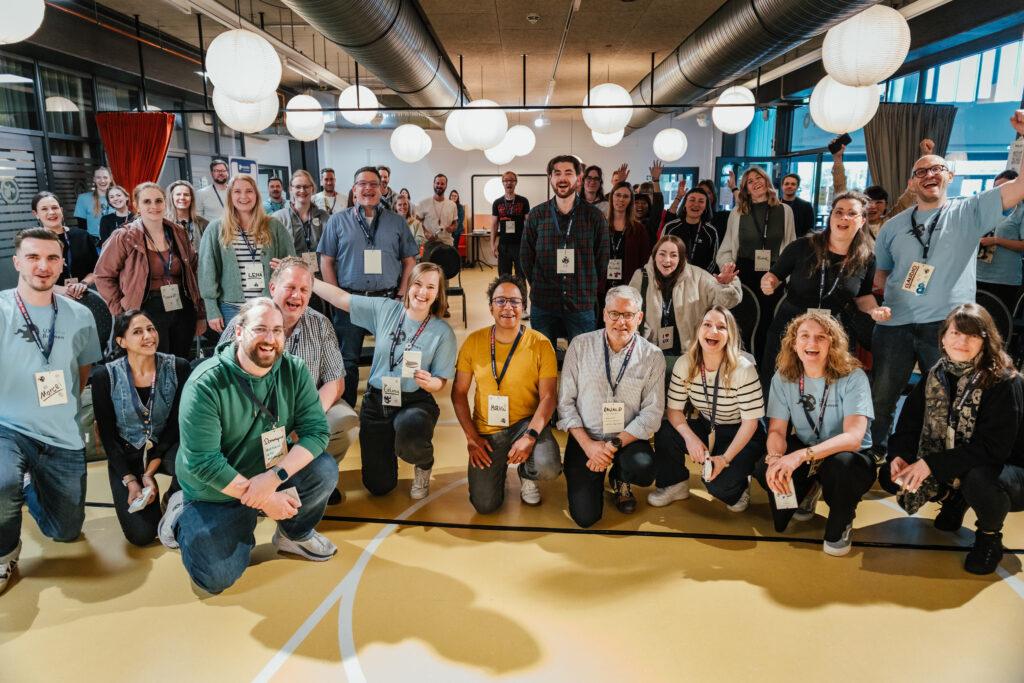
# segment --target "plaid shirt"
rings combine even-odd
[[[573,219],[568,241],[563,235],[558,223],[555,199],[533,207],[527,217],[520,248],[520,258],[526,277],[531,287],[531,303],[548,311],[580,312],[594,310],[599,292],[603,287],[609,256],[609,232],[607,220],[598,210],[577,200],[573,210]],[[559,275],[556,271],[557,250],[564,247],[571,248],[575,251],[574,275]]]

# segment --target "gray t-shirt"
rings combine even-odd
[[[874,416],[870,387],[866,374],[858,368],[848,375],[839,379],[829,387],[819,439],[815,433],[800,401],[799,383],[783,379],[777,372],[772,379],[766,417],[786,420],[795,428],[797,437],[807,445],[814,445],[840,434],[843,430],[843,422],[846,416],[860,415],[868,417],[868,425],[861,444],[862,451],[871,447],[870,423]],[[816,427],[821,413],[821,399],[825,386],[825,379],[804,377],[804,393],[813,396],[815,400],[814,409],[809,412]]]

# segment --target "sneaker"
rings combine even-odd
[[[736,503],[726,506],[730,511],[739,513],[744,511],[748,508],[750,501],[750,497],[749,488],[746,488]]]
[[[840,540],[834,541],[823,540],[823,550],[827,555],[838,557],[847,555],[850,551],[852,547],[852,524],[848,524],[844,530]]]
[[[822,491],[820,483],[814,483],[811,489],[805,496],[799,505],[798,509],[793,515],[793,519],[802,522],[808,521],[814,518],[817,503],[821,496]]]
[[[648,504],[654,507],[663,507],[668,505],[675,501],[687,499],[690,495],[688,482],[685,480],[676,484],[666,487],[659,487],[648,494],[647,499]]]
[[[626,482],[616,481],[615,488],[615,503],[618,510],[624,514],[632,514],[636,509],[637,501],[635,495],[632,493],[630,484]]]
[[[344,494],[341,490],[336,488],[329,496],[327,503],[328,506],[334,506],[342,503],[345,498]]]
[[[425,498],[429,493],[431,469],[424,469],[414,466],[414,481],[410,490],[410,497],[415,500],[419,500]]]
[[[953,491],[946,500],[942,501],[941,508],[934,521],[935,528],[943,531],[954,532],[960,529],[968,507],[967,503],[960,491]]]
[[[272,543],[279,552],[297,555],[313,561],[327,561],[337,553],[337,548],[335,544],[318,532],[314,531],[310,537],[303,541],[294,541],[285,536],[278,526],[272,538]]]
[[[15,549],[7,555],[0,559],[0,594],[3,593],[17,566],[18,559],[20,555],[21,545],[20,540]]]
[[[522,502],[527,505],[534,506],[540,505],[541,501],[541,496],[539,488],[537,484],[534,480],[528,479],[520,476],[521,486],[521,491],[520,493]]]
[[[886,454],[885,450],[878,448],[872,448],[869,453],[872,459],[875,466],[887,466],[886,461]]]
[[[184,506],[183,491],[177,491],[168,499],[166,511],[159,521],[157,532],[160,540],[163,545],[170,549],[175,549],[179,547],[176,537],[175,526],[183,511]]]
[[[1002,533],[988,533],[977,531],[973,548],[967,554],[964,565],[966,571],[978,575],[992,574],[996,569],[1003,556]]]

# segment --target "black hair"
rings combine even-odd
[[[1003,180],[1012,181],[1018,178],[1019,174],[1017,171],[1011,169],[1007,169],[995,176],[994,181]]]
[[[435,181],[439,178],[443,178],[447,181],[448,181],[448,177],[443,173],[439,173],[434,176],[433,180]]]
[[[787,178],[792,178],[796,179],[798,186],[801,182],[801,179],[799,175],[795,173],[789,173],[785,175],[784,175],[781,180],[783,181]]]
[[[559,163],[571,163],[576,174],[579,175],[582,173],[582,163],[574,156],[565,154],[563,155],[558,155],[550,159],[547,165],[547,175],[549,176],[553,173],[555,165]]]
[[[152,323],[154,322],[148,313],[140,309],[129,309],[121,313],[114,317],[109,348],[103,362],[110,362],[126,355],[126,350],[116,342],[117,338],[121,338],[125,337],[131,325],[132,320],[140,315],[145,317]]]
[[[353,181],[362,173],[366,172],[371,173],[377,177],[380,182],[381,178],[380,174],[376,167],[372,166],[363,166],[356,170],[353,176]],[[325,172],[330,169],[325,169],[324,173]]]
[[[322,169],[321,168],[320,175],[323,176],[327,173],[335,173],[334,169],[330,167],[326,167]]]
[[[214,158],[209,165],[209,170],[212,172],[216,166],[220,165],[224,165],[226,169],[230,168],[226,159],[218,158]]]
[[[524,308],[528,296],[527,285],[524,279],[518,275],[506,273],[498,276],[489,284],[486,292],[489,305],[495,291],[501,284],[511,284],[515,286],[519,289],[524,300]]]
[[[699,186],[689,190],[685,193],[682,201],[678,209],[678,213],[681,218],[685,218],[686,214],[685,206],[690,194],[699,193],[704,196],[706,200],[704,212],[701,217],[702,222],[709,223],[713,217],[713,211],[712,200],[708,195],[705,189]]]
[[[873,185],[866,188],[863,194],[873,201],[882,201],[889,202],[889,194],[881,185]]]
[[[34,195],[31,201],[31,209],[34,213],[36,211],[39,203],[44,199],[50,197],[57,199],[59,205],[59,200],[53,192],[47,191],[41,191]]]

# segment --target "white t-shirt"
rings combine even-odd
[[[436,234],[438,239],[442,243],[450,246],[454,245],[454,237],[446,228],[456,221],[458,212],[456,205],[451,200],[445,199],[439,202],[435,201],[433,196],[417,203],[416,213],[419,217],[427,234]]]

